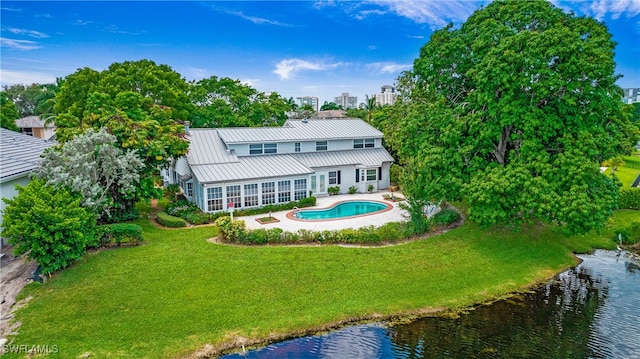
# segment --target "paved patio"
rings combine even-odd
[[[318,231],[323,230],[337,230],[347,228],[358,228],[372,225],[379,226],[389,222],[393,222],[406,221],[408,214],[405,210],[401,209],[398,204],[390,201],[385,201],[382,196],[390,192],[383,191],[375,193],[328,196],[317,198],[316,206],[311,208],[323,208],[331,206],[333,203],[348,200],[374,200],[384,202],[394,206],[391,210],[382,213],[362,216],[355,218],[324,221],[299,221],[286,218],[287,211],[273,212],[272,216],[281,222],[266,224],[261,224],[256,221],[256,218],[268,217],[268,214],[263,214],[251,216],[233,217],[245,221],[247,228],[251,229],[266,228],[281,228],[286,231],[295,232],[300,229],[305,229]]]

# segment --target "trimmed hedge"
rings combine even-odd
[[[640,188],[634,188],[624,187],[619,190],[620,195],[619,202],[619,209],[640,209]]]
[[[102,225],[97,228],[97,237],[101,246],[108,244],[114,241],[119,247],[122,242],[129,242],[138,244],[143,241],[143,236],[142,238],[143,230],[139,225],[128,223],[116,223],[114,224]]]
[[[378,227],[371,226],[354,229],[347,229],[327,231],[314,231],[301,229],[296,232],[286,232],[279,228],[247,230],[244,221],[239,220],[231,221],[230,217],[221,217],[215,222],[218,227],[221,240],[229,243],[244,244],[298,244],[302,243],[347,244],[380,244],[384,242],[396,242],[423,233],[414,233],[408,222],[391,222]]]
[[[461,217],[460,213],[453,209],[449,208],[443,209],[437,213],[431,218],[431,222],[435,225],[449,225],[459,220]]]
[[[257,208],[243,209],[239,209],[234,211],[234,216],[248,216],[267,213],[271,212],[275,212],[293,209],[295,207],[302,208],[314,206],[316,205],[316,198],[312,196],[310,197],[304,198],[299,201],[294,201],[286,203],[278,204],[272,204]]]
[[[157,217],[157,221],[162,225],[171,228],[177,228],[186,227],[187,225],[186,221],[184,219],[170,215],[165,212],[158,212]]]

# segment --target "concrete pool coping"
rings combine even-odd
[[[329,230],[338,230],[348,228],[359,228],[373,225],[377,227],[389,222],[397,222],[406,221],[408,217],[408,213],[399,207],[397,202],[390,201],[383,199],[383,195],[390,193],[382,191],[375,193],[338,195],[321,197],[317,198],[316,206],[304,208],[307,209],[320,209],[329,207],[338,202],[364,200],[375,201],[387,204],[392,207],[385,211],[361,216],[325,221],[304,221],[287,218],[287,214],[291,210],[274,212],[270,215],[280,221],[272,223],[262,224],[255,219],[267,217],[269,214],[262,214],[250,216],[234,217],[236,219],[245,221],[247,229],[272,228],[280,228],[289,232],[295,232],[301,229],[318,231]]]

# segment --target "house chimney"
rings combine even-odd
[[[190,135],[189,127],[190,125],[190,121],[185,121],[185,133],[188,135]]]

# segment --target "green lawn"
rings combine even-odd
[[[637,177],[640,173],[640,150],[635,155],[626,157],[624,157],[624,165],[616,169],[615,173],[622,183],[624,187],[629,187]],[[611,168],[608,168],[605,172],[606,174],[610,174]]]
[[[471,223],[440,236],[407,244],[382,248],[306,247],[235,247],[212,244],[205,239],[217,234],[214,226],[169,231],[157,229],[144,220],[139,220],[145,231],[146,245],[91,254],[72,267],[57,274],[43,285],[31,284],[24,292],[33,296],[27,307],[18,312],[17,319],[23,323],[13,344],[57,345],[61,357],[74,358],[86,352],[97,358],[155,358],[184,356],[209,343],[218,345],[238,337],[267,338],[272,334],[281,335],[355,318],[407,313],[421,309],[460,308],[530,286],[576,263],[571,251],[586,251],[594,247],[616,247],[609,232],[579,237],[565,238],[542,226],[532,226],[518,233],[503,229],[483,231]],[[636,215],[633,211],[618,211],[614,220]]]

